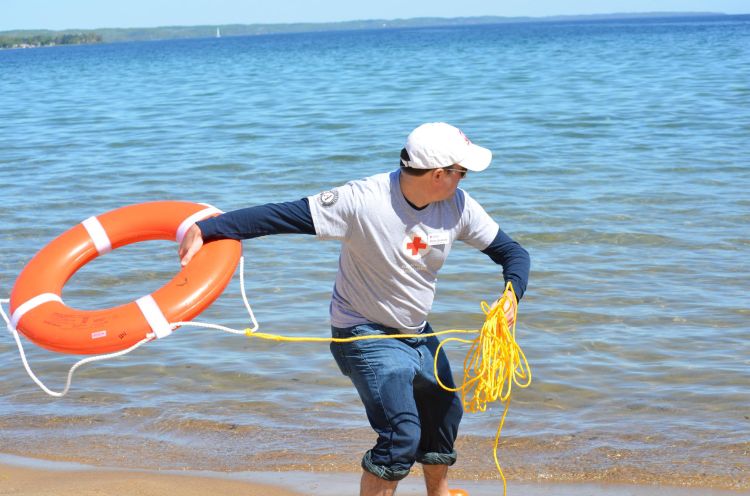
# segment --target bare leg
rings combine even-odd
[[[423,469],[428,496],[450,496],[447,479],[448,465],[423,465]]]
[[[360,496],[392,496],[395,492],[398,481],[388,481],[380,478],[367,471],[363,471],[360,488]]]

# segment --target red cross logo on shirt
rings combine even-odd
[[[419,251],[423,249],[427,248],[427,244],[423,243],[421,236],[415,236],[410,243],[407,243],[406,247],[412,251],[412,256],[418,255]]]

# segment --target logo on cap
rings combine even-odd
[[[462,130],[458,129],[458,131],[465,141],[467,145],[471,145],[472,143],[468,137],[464,134]]]

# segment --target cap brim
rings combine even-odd
[[[492,158],[492,152],[488,149],[479,146],[472,143],[469,148],[469,152],[464,159],[460,161],[459,165],[470,171],[476,172],[480,172],[486,169],[490,165]]]

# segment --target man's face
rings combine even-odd
[[[447,168],[437,169],[433,172],[433,177],[435,186],[435,190],[434,190],[437,201],[449,199],[453,196],[460,181],[464,177],[468,170],[457,164],[455,164]]]

